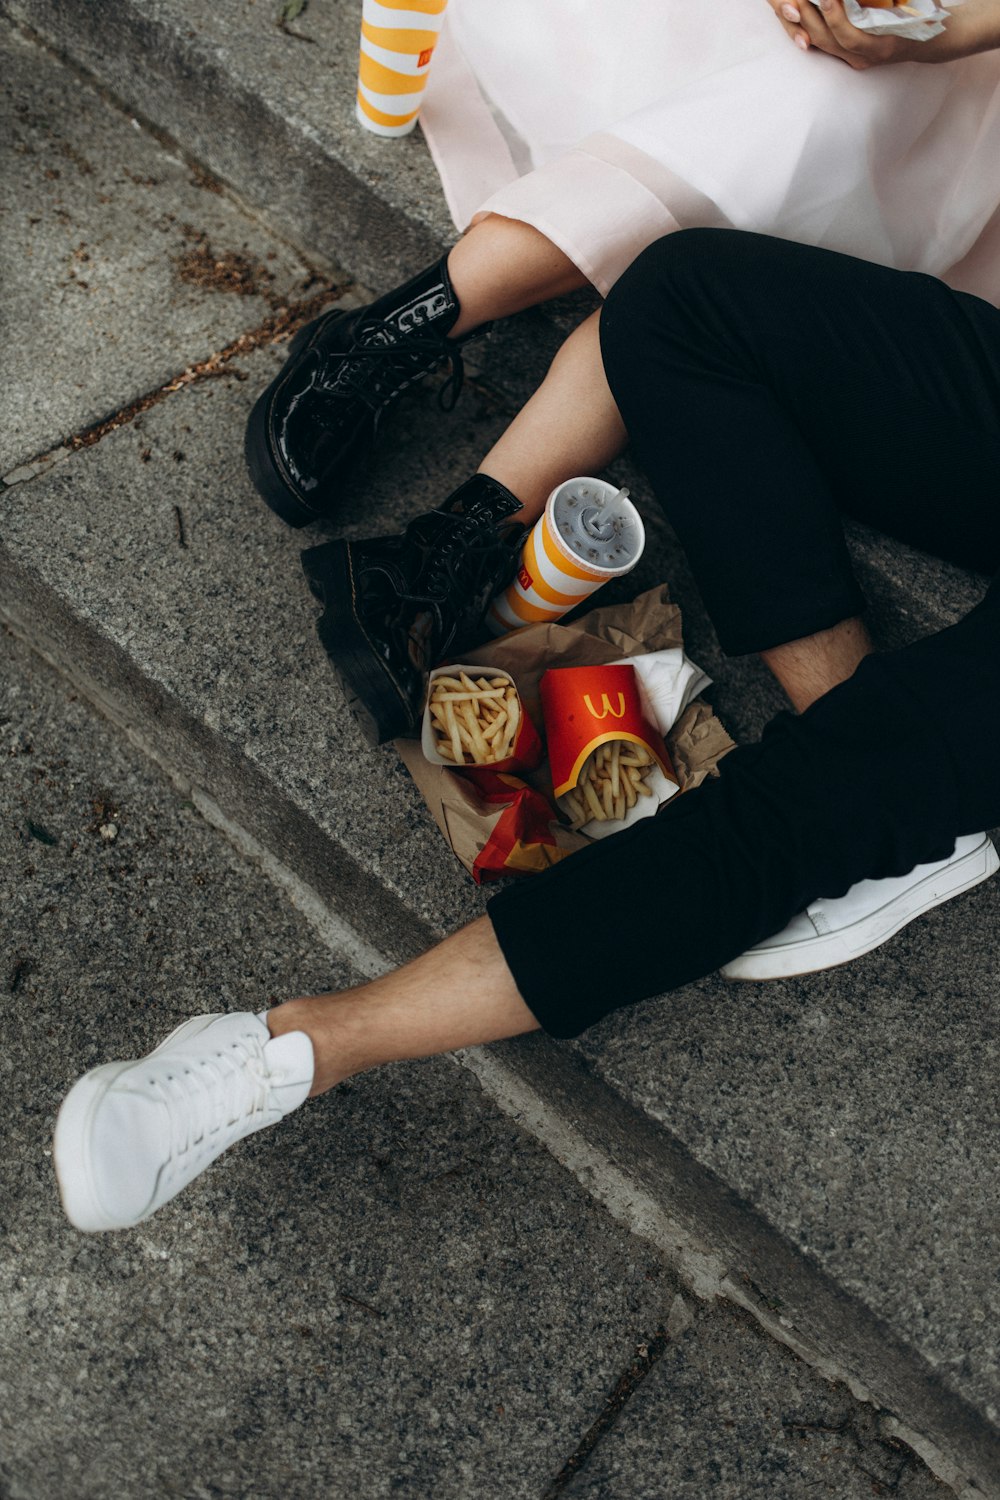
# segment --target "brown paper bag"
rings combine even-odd
[[[547,761],[524,778],[502,775],[484,780],[480,771],[475,784],[458,772],[427,762],[417,740],[399,739],[394,744],[453,851],[478,884],[507,874],[540,870],[591,842],[561,824],[554,809]],[[461,655],[469,664],[502,669],[514,677],[523,705],[540,733],[543,729],[539,691],[540,676],[549,668],[610,663],[620,658],[682,646],[681,615],[664,584],[625,604],[595,609],[572,623],[529,626]],[[718,762],[735,746],[706,701],[696,698],[664,737],[683,792],[717,773]]]

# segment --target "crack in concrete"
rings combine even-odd
[[[617,1381],[605,1397],[601,1412],[584,1435],[577,1447],[542,1496],[540,1500],[557,1500],[586,1463],[597,1446],[615,1424],[632,1395],[664,1353],[671,1340],[671,1335],[665,1327],[658,1327],[652,1337],[637,1346],[636,1357],[619,1376]]]
[[[109,417],[67,440],[62,446],[74,451],[94,445],[110,432],[129,423],[176,392],[196,382],[228,373],[224,368],[228,363],[259,348],[291,336],[347,288],[327,283],[321,290],[310,297],[280,308],[256,328],[243,334],[206,358],[188,366],[164,385],[147,393]]]
[[[178,391],[203,380],[226,376],[246,380],[246,373],[226,368],[231,362],[267,345],[286,340],[330,303],[343,297],[349,288],[345,285],[327,282],[310,297],[279,307],[257,327],[242,334],[221,349],[188,366],[164,384],[153,389],[107,417],[20,465],[0,480],[6,489],[31,478],[79,450],[93,446],[110,433],[128,424]]]
[[[871,1481],[874,1495],[893,1495],[898,1493],[906,1475],[919,1461],[916,1454],[898,1439],[878,1431],[866,1432],[859,1430],[858,1414],[852,1414],[839,1423],[801,1421],[782,1416],[781,1425],[785,1432],[803,1434],[813,1433],[848,1439],[853,1442],[856,1452],[854,1467]],[[896,1470],[891,1476],[875,1473],[861,1459],[875,1448],[881,1449],[889,1464],[889,1456]]]

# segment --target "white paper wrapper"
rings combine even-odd
[[[712,683],[706,673],[688,658],[680,646],[669,649],[621,659],[611,665],[631,665],[636,673],[644,711],[663,736],[672,727],[692,700]],[[621,831],[642,818],[654,815],[662,804],[678,793],[679,787],[665,776],[657,765],[645,778],[653,796],[640,797],[624,819],[603,821],[593,819],[579,830],[590,839],[599,840]]]
[[[688,658],[681,647],[621,659],[616,665],[631,665],[636,673],[644,708],[662,735],[666,734],[685,710],[689,703],[711,684],[711,680],[706,673]]]
[[[940,8],[933,0],[912,0],[891,10],[861,6],[857,0],[843,0],[846,15],[854,26],[874,36],[893,36],[903,39],[925,41],[941,34],[949,17],[949,10]],[[951,0],[952,7],[962,0]],[[817,6],[820,0],[811,0]]]

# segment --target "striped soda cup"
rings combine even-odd
[[[625,490],[597,478],[581,477],[566,481],[550,494],[543,513],[526,539],[517,575],[507,589],[494,600],[485,622],[494,636],[528,624],[555,621],[606,582],[632,570],[642,554],[645,537],[641,519]]]
[[[363,12],[356,117],[366,129],[383,136],[401,136],[409,133],[415,126],[428,71],[443,21],[447,0],[397,0],[391,4],[384,4],[379,0],[363,0]]]

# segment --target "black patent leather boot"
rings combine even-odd
[[[441,397],[455,404],[464,375],[459,341],[446,338],[459,316],[460,306],[452,288],[445,258],[401,287],[359,310],[330,312],[303,327],[292,342],[286,365],[257,401],[248,420],[244,450],[252,481],[266,503],[288,524],[298,527],[328,516],[335,510],[343,482],[374,443],[382,413],[409,385],[448,361],[453,373]]]
[[[348,701],[368,741],[375,744],[412,732],[420,719],[427,671],[445,657],[452,657],[484,638],[483,621],[491,599],[514,577],[528,528],[509,519],[521,504],[501,483],[476,474],[438,508],[413,520],[402,535],[353,542],[331,541],[303,552],[301,560],[312,591],[325,608],[316,626]]]

